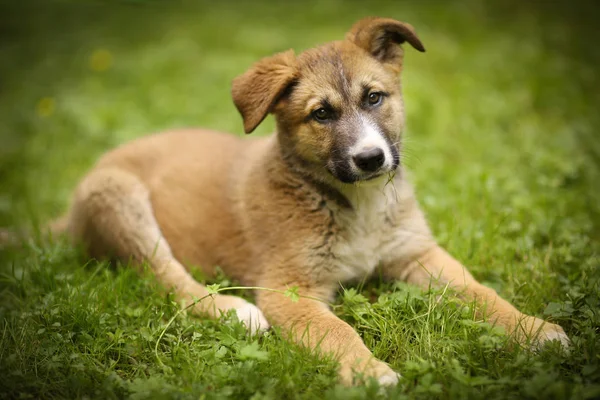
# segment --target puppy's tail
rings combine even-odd
[[[32,232],[15,230],[7,228],[0,228],[0,249],[11,246],[18,246],[23,243],[24,239],[32,236]],[[69,219],[67,215],[63,215],[44,226],[40,231],[40,235],[43,237],[57,237],[67,232]]]

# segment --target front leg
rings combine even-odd
[[[325,303],[304,297],[295,302],[280,293],[260,290],[257,294],[257,304],[272,325],[281,327],[283,333],[287,335],[290,341],[307,347],[324,355],[330,355],[336,358],[340,364],[339,374],[342,382],[347,385],[354,384],[354,374],[362,374],[365,378],[372,377],[376,379],[383,385],[392,385],[398,383],[398,374],[391,369],[386,363],[376,359],[353,328],[333,314]],[[300,290],[300,295],[318,298],[325,298],[330,297],[331,289],[304,288]],[[275,289],[285,290],[285,288],[269,282],[264,282],[263,286]]]
[[[478,317],[486,317],[490,322],[498,324],[504,327],[508,333],[512,334],[519,343],[532,345],[537,347],[550,340],[559,340],[565,347],[569,345],[569,340],[563,329],[559,326],[520,312],[507,301],[501,298],[496,291],[477,282],[463,265],[438,246],[435,246],[409,263],[397,263],[386,266],[384,271],[389,277],[402,280],[426,289],[430,285],[441,286],[448,285],[457,291],[462,298],[467,301],[476,300]]]

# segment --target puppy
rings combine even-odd
[[[424,53],[423,45],[410,24],[383,18],[365,18],[354,25],[342,41],[331,42],[296,55],[290,50],[261,60],[233,81],[232,98],[242,117],[245,133],[251,133],[270,112],[276,117],[277,133],[260,139],[244,139],[205,130],[180,130],[149,136],[129,143],[104,155],[77,187],[68,214],[55,226],[66,231],[73,240],[84,244],[92,256],[120,258],[150,265],[158,280],[185,302],[207,297],[192,308],[195,312],[213,317],[232,309],[251,331],[279,325],[292,341],[338,358],[342,383],[352,384],[355,372],[375,378],[382,384],[395,384],[399,376],[385,363],[374,358],[357,333],[328,309],[326,303],[314,299],[331,301],[340,283],[369,276],[379,266],[387,279],[404,281],[426,288],[431,284],[452,286],[466,301],[476,300],[482,316],[484,307],[492,323],[502,326],[520,342],[538,345],[554,338],[566,345],[569,340],[561,327],[524,314],[479,282],[456,260],[437,245],[400,166],[401,138],[405,120],[400,84],[405,44]],[[244,285],[276,289],[256,291],[256,306],[240,298],[221,294],[208,297],[209,291],[190,276],[187,266],[199,266],[210,277],[216,265]],[[291,286],[298,286],[301,299],[295,303],[281,293]]]

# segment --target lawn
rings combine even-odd
[[[407,48],[403,86],[408,117],[403,164],[408,168],[437,239],[481,280],[524,311],[562,325],[573,342],[568,353],[553,343],[534,353],[513,345],[501,331],[473,317],[473,304],[460,304],[451,291],[421,290],[376,279],[342,289],[334,311],[358,330],[370,349],[404,375],[398,386],[381,390],[373,383],[347,389],[336,382],[336,364],[285,342],[276,328],[259,337],[249,337],[231,314],[215,322],[176,313],[180,307],[148,276],[141,277],[124,266],[93,260],[58,237],[48,241],[35,235],[20,246],[0,250],[0,398],[42,398],[361,399],[365,398],[600,399],[600,139],[600,86],[597,12],[594,2],[571,2],[561,5],[544,2],[350,2],[346,1],[270,2],[177,2],[139,0],[118,2],[3,2],[0,6],[0,226],[34,230],[66,209],[72,188],[102,152],[135,137],[173,127],[200,126],[242,134],[242,122],[230,99],[230,81],[257,59],[291,47],[298,51],[342,36],[355,20],[368,15],[389,16],[412,23],[428,51],[422,54]],[[270,118],[256,132],[265,135],[275,126]],[[225,275],[213,280],[223,287],[235,285]]]

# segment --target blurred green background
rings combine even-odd
[[[562,324],[574,343],[569,356],[555,349],[534,355],[511,347],[465,312],[457,316],[457,308],[399,286],[375,285],[364,289],[375,302],[357,320],[350,296],[344,296],[338,314],[360,331],[370,349],[406,376],[399,387],[387,393],[396,398],[598,398],[600,394],[600,314],[599,252],[600,248],[600,45],[598,1],[333,1],[17,1],[0,1],[0,227],[34,227],[65,211],[72,188],[101,153],[130,139],[169,128],[199,126],[242,134],[242,122],[230,99],[230,81],[260,58],[292,47],[297,51],[341,37],[357,19],[371,15],[391,17],[413,24],[428,51],[424,55],[407,48],[403,81],[408,125],[402,161],[409,170],[436,237],[480,279],[524,311]],[[169,368],[157,365],[153,344],[175,307],[130,271],[103,268],[64,245],[32,242],[20,250],[0,251],[0,395],[69,398],[85,396],[105,398],[144,393],[151,399],[164,392],[166,397],[255,398],[363,398],[375,398],[377,389],[346,389],[335,386],[334,368],[293,349],[274,335],[260,340],[260,351],[237,326],[236,341],[230,342],[226,325],[187,319],[174,323],[172,342],[159,353]],[[271,133],[275,124],[268,118],[256,134]],[[252,363],[241,349],[255,355]]]

